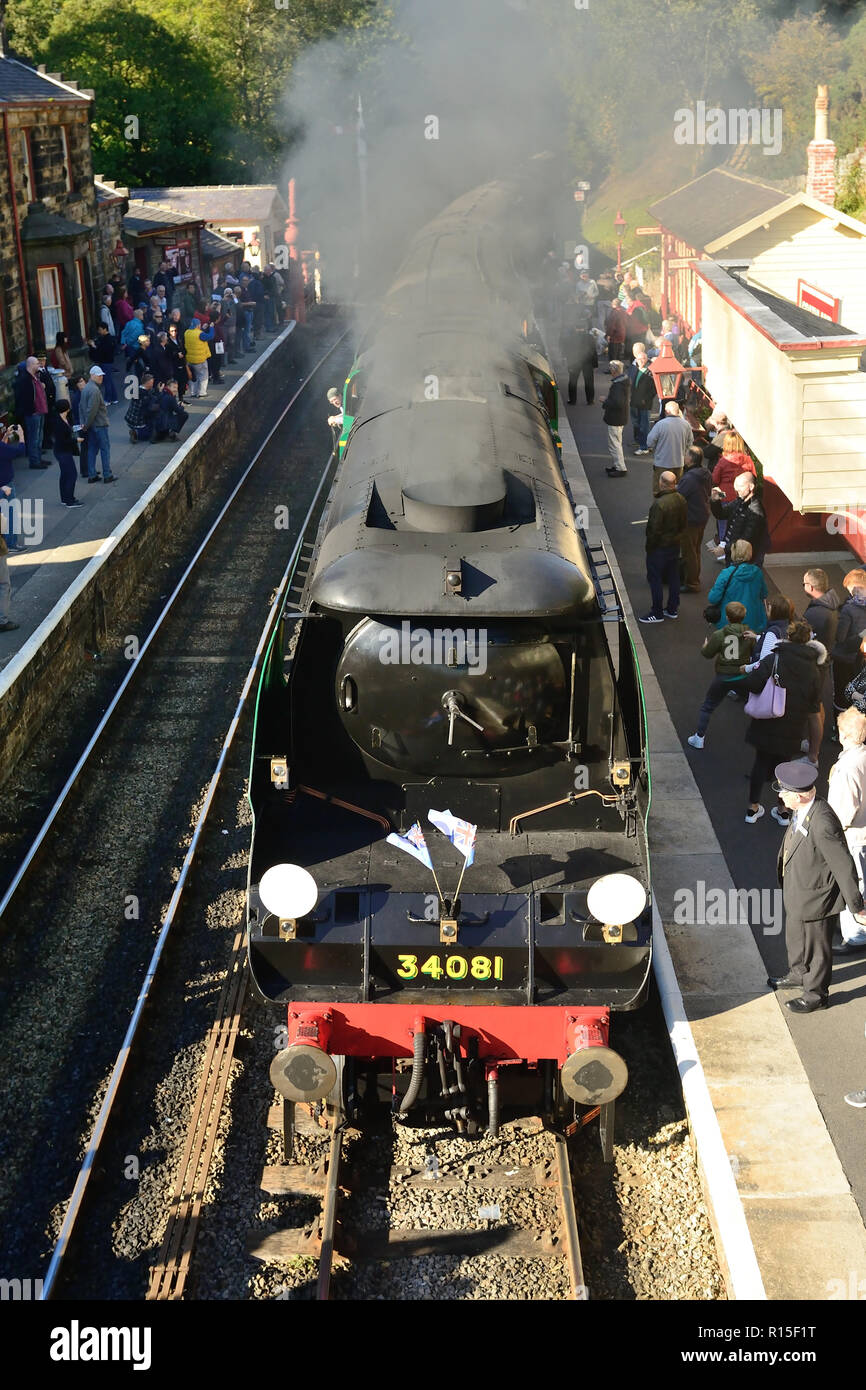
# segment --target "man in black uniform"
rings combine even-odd
[[[772,988],[802,986],[802,996],[785,1002],[790,1012],[806,1014],[827,1007],[832,965],[831,942],[834,915],[846,906],[860,924],[866,926],[866,914],[855,867],[840,822],[827,801],[816,797],[815,786],[819,770],[808,763],[790,762],[777,765],[774,788],[793,815],[778,854],[777,870],[782,889],[786,921],[787,974],[767,979]]]
[[[569,404],[575,404],[578,376],[583,376],[586,401],[588,405],[594,403],[594,370],[598,365],[596,342],[589,328],[590,311],[585,302],[571,295],[569,301],[562,307],[560,349],[567,362],[568,374],[568,385],[567,398]]]

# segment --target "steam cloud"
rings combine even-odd
[[[302,244],[321,246],[328,297],[369,296],[384,286],[401,259],[411,234],[460,194],[489,179],[513,173],[528,157],[544,149],[562,155],[566,122],[562,99],[551,66],[550,33],[542,30],[524,0],[408,0],[394,7],[397,35],[369,47],[354,34],[310,48],[295,69],[285,103],[285,126],[296,138],[282,176],[296,178]],[[367,218],[362,227],[356,112],[359,92],[362,98],[367,152]],[[539,208],[539,220],[549,217],[550,209]]]

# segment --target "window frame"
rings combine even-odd
[[[20,130],[24,168],[24,176],[27,195],[27,203],[29,204],[38,200],[38,192],[36,186],[35,169],[33,164],[30,134],[30,129],[23,126]]]
[[[79,257],[74,260],[75,275],[76,305],[79,329],[81,334],[82,342],[86,342],[88,335],[87,310],[87,299],[84,270],[84,257]]]
[[[46,307],[58,312],[60,320],[59,331],[68,332],[62,265],[58,263],[36,266],[36,285],[39,304],[43,339],[47,353],[53,348],[54,343],[49,344],[46,330],[45,315],[46,306],[43,301],[42,288],[40,277],[43,272],[53,272],[56,280],[58,297],[57,302]]]
[[[66,174],[66,191],[70,193],[75,192],[75,187],[72,172],[72,149],[69,134],[69,126],[64,124],[60,126],[64,165]]]

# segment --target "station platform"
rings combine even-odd
[[[645,524],[651,499],[652,457],[631,457],[631,428],[624,430],[628,478],[608,479],[607,434],[600,407],[609,382],[603,370],[596,372],[594,404],[570,406],[562,406],[563,457],[577,503],[588,506],[588,535],[605,541],[638,652],[648,712],[652,800],[649,827],[654,894],[658,910],[656,967],[716,1230],[732,1297],[789,1300],[857,1299],[866,1296],[866,1112],[845,1105],[843,1095],[866,1085],[866,955],[834,964],[830,1009],[803,1017],[792,1016],[766,982],[767,974],[780,974],[787,966],[775,859],[783,832],[768,813],[775,797],[765,789],[766,815],[753,826],[744,822],[751,751],[744,742],[747,721],[740,705],[726,700],[715,713],[701,753],[686,745],[712,672],[699,650],[708,630],[702,611],[720,566],[705,547],[700,594],[683,594],[679,620],[645,627],[635,619],[651,607],[645,569]],[[811,563],[824,566],[838,590],[846,567],[837,554],[772,556],[765,569],[769,589],[782,591],[803,609],[802,574]],[[739,906],[736,889],[765,889],[770,910],[757,921]],[[719,888],[732,906],[717,925],[706,925],[706,896]],[[827,743],[822,750],[819,794],[825,794],[827,773],[839,746]],[[559,381],[563,362],[553,355]]]
[[[251,370],[280,334],[295,325],[286,326],[260,336],[255,349],[239,359],[233,367],[222,367],[222,385],[211,385],[205,399],[185,398],[184,407],[190,415],[177,441],[131,443],[124,417],[129,403],[123,399],[122,354],[116,358],[115,380],[122,399],[108,407],[111,467],[118,481],[108,485],[79,478],[75,496],[84,505],[70,510],[60,502],[58,465],[52,452],[43,453],[44,470],[30,469],[26,456],[15,461],[15,488],[22,511],[21,550],[9,553],[8,564],[12,590],[10,618],[19,625],[17,630],[0,632],[0,672],[10,663],[118,525],[229,391]],[[97,460],[98,475],[101,479],[101,462]]]

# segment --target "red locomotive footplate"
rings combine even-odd
[[[423,1020],[427,1027],[447,1021],[461,1024],[463,1052],[471,1035],[479,1039],[478,1057],[484,1059],[539,1061],[550,1058],[562,1065],[575,1047],[568,1045],[568,1032],[585,1025],[606,1043],[609,1024],[609,1009],[601,1007],[587,1008],[489,1006],[394,1004],[335,1004],[306,1002],[288,1004],[289,1038],[293,1041],[299,1022],[317,1016],[327,1023],[327,1049],[331,1054],[367,1058],[412,1056],[412,1040]]]

